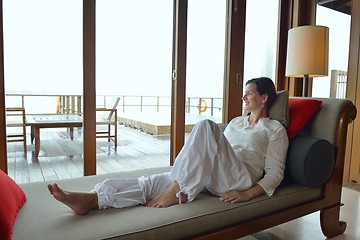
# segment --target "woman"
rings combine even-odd
[[[271,79],[264,77],[249,80],[246,84],[245,91],[243,98],[245,109],[251,113],[247,116],[236,117],[229,123],[224,132],[221,131],[217,124],[209,120],[202,121],[195,125],[187,141],[177,157],[174,165],[170,172],[132,179],[108,179],[101,183],[97,184],[91,192],[69,192],[62,189],[56,184],[49,184],[48,188],[51,194],[59,201],[69,206],[77,215],[83,215],[94,209],[117,208],[129,207],[141,204],[151,207],[166,207],[177,204],[193,201],[198,194],[205,189],[214,195],[219,196],[221,201],[235,203],[252,199],[265,193],[271,196],[283,179],[286,155],[288,146],[288,140],[285,128],[277,121],[269,118],[268,112],[276,97],[275,87]]]

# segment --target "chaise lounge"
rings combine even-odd
[[[356,116],[356,108],[350,100],[338,99],[317,99],[289,98],[295,100],[321,100],[321,105],[308,120],[305,126],[301,127],[301,131],[291,138],[289,146],[285,178],[272,197],[264,195],[247,202],[232,204],[219,201],[217,197],[205,192],[200,194],[193,202],[162,209],[156,209],[143,206],[121,209],[110,209],[99,211],[93,211],[84,216],[76,216],[69,208],[54,200],[47,190],[47,182],[39,182],[20,185],[21,189],[25,192],[27,199],[17,215],[12,234],[13,240],[28,239],[50,239],[54,240],[71,239],[234,239],[260,231],[320,210],[320,223],[324,235],[331,238],[343,233],[346,228],[346,223],[339,220],[339,214],[341,206],[341,193],[347,130],[348,125]],[[108,178],[118,177],[139,177],[170,170],[170,167],[158,168],[77,178],[57,181],[64,189],[89,191],[96,183]],[[290,122],[295,121],[293,114],[295,110],[289,109]]]

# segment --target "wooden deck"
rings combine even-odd
[[[82,133],[81,128],[74,130],[74,140],[71,141],[69,132],[64,129],[56,129],[42,130],[41,135],[41,146],[38,158],[33,156],[34,146],[30,144],[30,134],[28,134],[29,142],[26,155],[23,150],[23,144],[19,142],[12,143],[8,143],[8,175],[18,183],[23,183],[43,181],[53,181],[83,176],[82,141]],[[170,148],[169,135],[151,135],[119,124],[118,131],[118,146],[116,150],[113,142],[108,143],[106,139],[97,139],[97,174],[103,174],[111,172],[124,171],[129,171],[139,169],[167,166],[170,164]]]

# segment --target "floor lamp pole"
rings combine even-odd
[[[304,97],[308,97],[308,91],[309,75],[307,74],[305,74],[303,78],[303,83],[302,96]]]

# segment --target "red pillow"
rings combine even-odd
[[[12,232],[14,223],[19,210],[24,204],[26,200],[25,194],[21,188],[6,174],[0,169],[0,192],[1,190],[0,197],[0,239],[5,240],[10,240],[12,237]]]
[[[291,139],[297,135],[298,133],[319,109],[323,101],[312,99],[290,98],[289,99],[289,125],[287,128],[287,132],[289,139]]]

